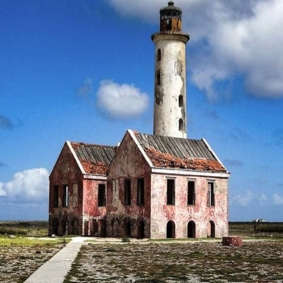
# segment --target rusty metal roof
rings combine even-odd
[[[161,168],[176,168],[202,171],[219,172],[228,172],[210,149],[204,140],[197,140],[154,135],[142,134],[135,132],[135,136],[147,155],[150,159],[154,167]]]
[[[79,142],[70,142],[70,143],[76,154],[84,169],[87,174],[94,174],[105,175],[112,160],[116,151],[117,147],[111,146],[100,145],[90,144]]]

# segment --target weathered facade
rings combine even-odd
[[[228,234],[228,181],[230,174],[204,139],[198,140],[187,139],[186,88],[186,67],[185,45],[190,37],[182,32],[181,10],[170,1],[167,7],[160,10],[160,32],[151,36],[156,46],[154,112],[154,135],[142,134],[128,129],[118,147],[66,142],[50,175],[49,216],[49,233],[62,235],[67,233],[71,234],[116,237],[127,237],[159,239],[164,238],[186,238],[221,237]]]
[[[109,169],[107,192],[107,236],[123,236],[156,238],[219,237],[228,233],[228,181],[229,173],[210,148],[205,140],[193,140],[161,136],[140,134],[129,130],[120,145]]]
[[[50,175],[49,196],[49,234],[54,234],[58,235],[69,234],[105,236],[105,229],[106,201],[105,199],[108,167],[116,151],[116,147],[103,146],[80,143],[74,143],[66,141],[56,163]]]

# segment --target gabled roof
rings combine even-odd
[[[134,132],[136,139],[155,168],[175,168],[199,171],[222,172],[228,173],[226,169],[209,146],[204,139],[198,140],[162,136],[142,134]]]
[[[103,175],[107,174],[108,168],[113,158],[117,148],[116,146],[110,146],[90,144],[79,142],[71,142],[69,143],[73,150],[80,164],[83,168],[86,174],[92,174]]]

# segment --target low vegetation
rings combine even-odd
[[[92,241],[83,246],[72,266],[71,270],[64,283],[83,282],[223,282],[283,282],[283,223],[259,223],[256,228],[252,222],[246,223],[229,223],[230,235],[238,235],[244,238],[243,247],[226,247],[221,245],[221,239],[186,239],[176,240],[172,239],[153,241],[146,240],[140,241],[130,238],[123,238],[114,242]],[[24,282],[35,270],[63,247],[70,238],[47,238],[47,222],[41,224],[37,223],[17,223],[6,225],[0,222],[0,282]]]
[[[0,222],[0,282],[11,283],[17,282],[18,283],[23,282],[39,267],[50,258],[64,246],[66,242],[65,238],[48,238],[46,237],[42,238],[42,236],[47,236],[47,222],[35,225],[33,223],[27,224],[20,224],[17,222]]]

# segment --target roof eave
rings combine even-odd
[[[228,178],[230,177],[230,173],[226,171],[227,172],[222,172],[202,171],[192,171],[192,170],[176,168],[177,169],[169,168],[157,168],[155,167],[151,169],[151,173],[160,174],[173,175],[192,176],[198,177],[196,176],[205,177],[224,178]]]

